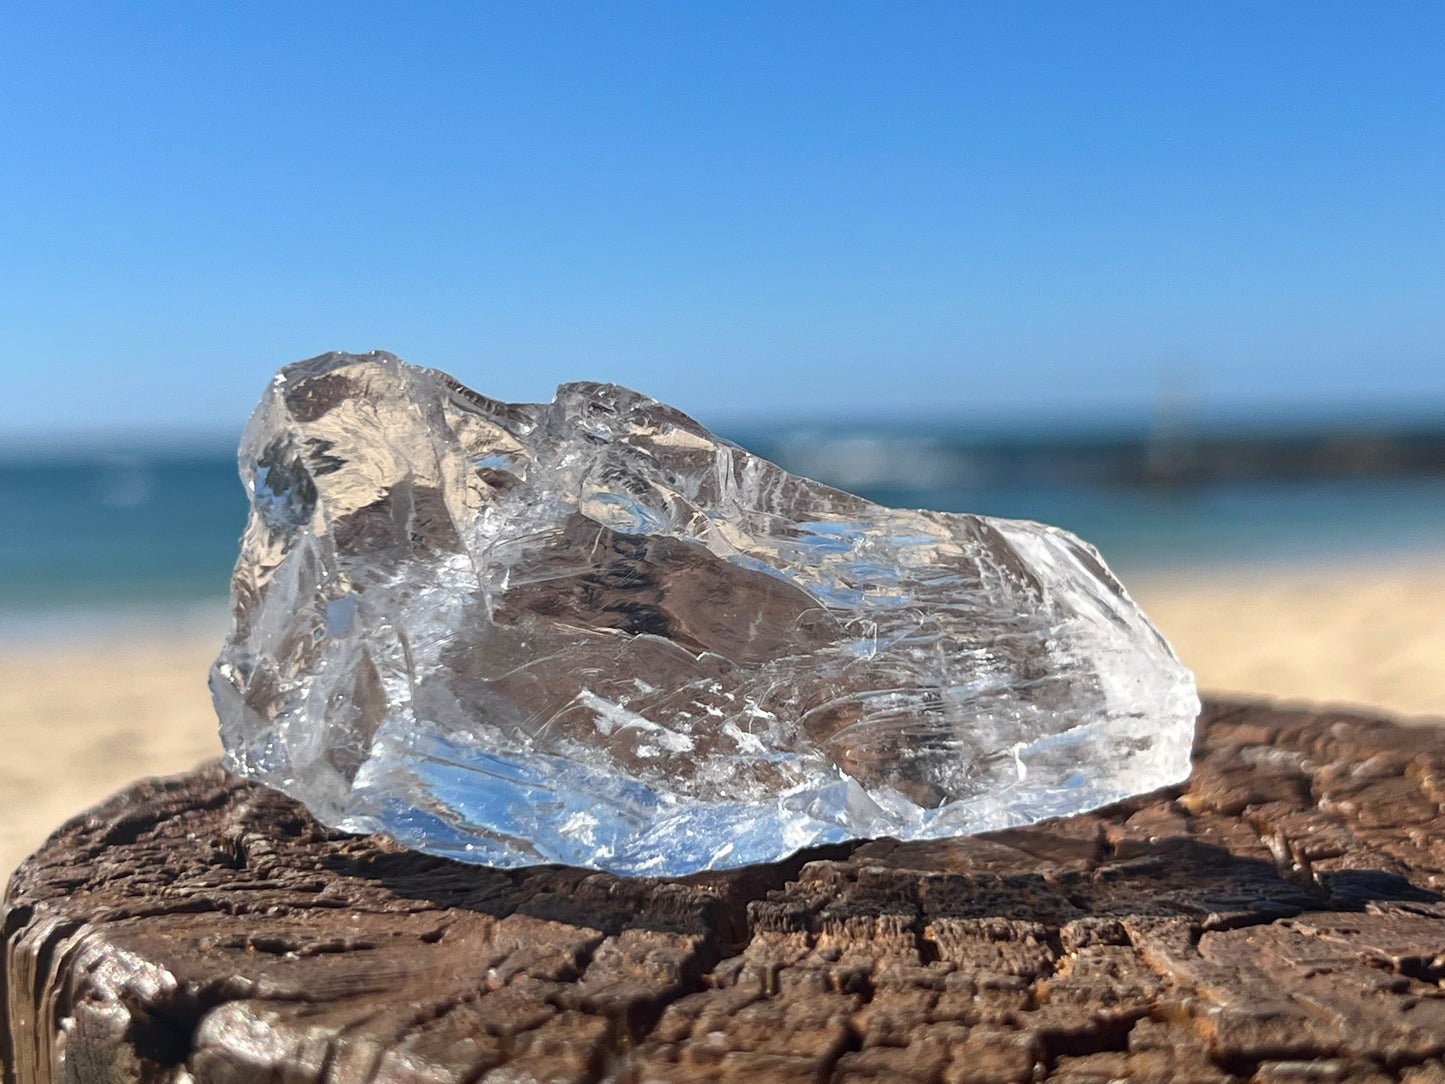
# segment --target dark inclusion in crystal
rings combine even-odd
[[[296,795],[329,825],[384,833],[420,850],[495,866],[557,861],[628,873],[668,875],[777,859],[803,847],[855,837],[937,838],[1062,816],[1178,781],[1187,774],[1197,700],[1192,678],[1089,546],[1055,527],[974,516],[890,509],[791,474],[710,433],[679,411],[613,384],[568,383],[550,404],[506,404],[482,397],[446,375],[379,354],[329,354],[281,370],[245,430],[239,465],[253,504],[233,582],[234,630],[211,674],[229,768]]]

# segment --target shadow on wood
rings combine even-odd
[[[322,828],[295,801],[207,766],[181,778],[143,782],[63,826],[11,879],[3,925],[6,1084],[52,1081],[703,1081],[800,1081],[1445,1080],[1445,902],[1445,732],[1337,714],[1215,703],[1202,717],[1190,784],[1077,817],[980,837],[912,844],[881,840],[804,853],[785,863],[672,880],[632,879],[557,866],[504,871],[462,865]]]

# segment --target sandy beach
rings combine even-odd
[[[1445,556],[1374,565],[1324,564],[1310,569],[1213,568],[1129,577],[1131,591],[1197,674],[1202,690],[1294,701],[1362,706],[1414,721],[1445,721]],[[65,819],[142,775],[176,773],[220,752],[205,677],[225,627],[220,609],[170,621],[154,616],[82,634],[60,628],[26,640],[9,633],[0,644],[0,870],[6,873]]]

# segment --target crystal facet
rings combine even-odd
[[[670,875],[777,859],[808,846],[859,837],[937,838],[1064,816],[1183,779],[1199,704],[1192,678],[1090,547],[1062,530],[1030,522],[887,508],[794,475],[710,433],[679,411],[613,384],[564,384],[551,404],[505,404],[476,394],[445,374],[379,354],[329,354],[280,371],[245,430],[239,464],[253,504],[233,582],[234,630],[211,674],[228,767],[301,798],[322,821],[350,831],[381,831],[416,849],[499,867],[554,861],[634,874]]]

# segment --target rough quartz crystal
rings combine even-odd
[[[1065,531],[1035,523],[887,508],[794,475],[714,435],[675,409],[613,384],[567,383],[550,404],[506,404],[476,394],[445,374],[378,354],[328,354],[281,370],[246,428],[239,461],[252,506],[233,583],[234,629],[211,675],[229,767],[300,798],[323,821],[348,831],[379,831],[422,851],[498,866],[559,862],[635,874],[671,875],[778,859],[804,847],[858,837],[932,838],[1031,823],[1177,782],[1187,774],[1197,699],[1192,678],[1090,547]]]

